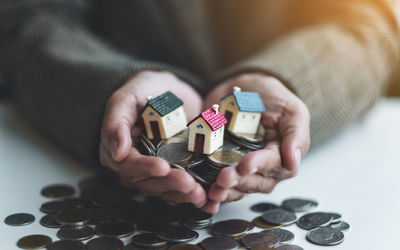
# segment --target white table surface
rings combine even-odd
[[[316,211],[329,211],[342,213],[344,220],[351,224],[351,230],[345,234],[345,240],[342,244],[328,249],[373,250],[397,249],[396,244],[399,236],[400,208],[400,99],[386,99],[379,102],[377,106],[362,119],[349,127],[335,138],[309,155],[303,161],[298,176],[282,183],[270,195],[260,194],[249,195],[241,201],[225,204],[215,218],[217,220],[232,218],[252,219],[258,215],[249,209],[251,205],[261,201],[269,201],[279,203],[285,198],[297,196],[315,198],[320,204]],[[24,124],[11,105],[1,103],[0,108],[0,227],[0,250],[17,249],[16,243],[19,238],[29,234],[40,233],[48,235],[57,240],[55,234],[57,230],[41,227],[39,221],[43,214],[39,210],[40,205],[47,200],[39,194],[43,186],[54,183],[67,183],[76,185],[78,180],[91,174],[92,170],[87,169],[40,136],[31,128]],[[20,227],[11,227],[2,222],[7,215],[17,212],[27,212],[36,215],[36,221],[31,225]],[[301,246],[305,249],[323,249],[324,247],[313,245],[305,240],[306,231],[294,225],[288,227],[296,236],[293,243]],[[206,233],[202,230],[200,239],[205,237]]]

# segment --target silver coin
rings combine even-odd
[[[74,194],[75,193],[75,189],[73,186],[65,184],[53,184],[55,185],[50,185],[43,188],[41,192],[42,195],[48,198],[61,198],[70,196]]]
[[[147,247],[145,248],[141,246],[138,246],[134,244],[129,244],[124,246],[123,250],[168,250],[168,244],[167,246],[157,247]]]
[[[206,250],[234,250],[239,248],[239,243],[235,240],[229,237],[225,236],[212,236],[214,237],[209,237],[205,239],[201,242],[201,246]]]
[[[131,240],[133,244],[144,247],[158,247],[165,246],[167,243],[168,242],[158,237],[156,234],[152,233],[141,233],[143,234],[138,234],[134,236],[133,236]]]
[[[224,138],[224,140],[222,148],[224,150],[236,150],[240,149],[240,145],[237,144],[226,138]]]
[[[156,232],[156,235],[162,239],[166,240],[166,241],[179,243],[184,242],[190,241],[198,238],[199,234],[195,231],[186,227],[177,225],[169,224],[164,224],[159,226]]]
[[[157,150],[158,150],[163,146],[168,144],[177,143],[186,143],[187,145],[187,139],[182,137],[172,137],[170,138],[161,140],[157,145]]]
[[[28,225],[34,222],[35,221],[35,217],[31,214],[25,213],[17,213],[8,216],[5,218],[4,223],[11,226],[23,226]]]
[[[122,250],[124,246],[124,243],[120,240],[116,238],[110,237],[99,237],[101,238],[96,238],[89,241],[86,243],[87,250]]]
[[[52,215],[46,215],[42,217],[40,221],[40,224],[45,227],[52,228],[61,228],[62,225],[56,221],[55,220]]]
[[[187,162],[192,158],[193,154],[187,150],[188,147],[187,143],[169,143],[171,144],[167,144],[160,147],[157,152],[157,156],[162,158],[168,161],[169,162],[179,164]]]
[[[271,224],[278,225],[282,225],[284,226],[289,225],[295,222],[297,218],[295,214],[291,212],[281,209],[277,208],[279,209],[275,209],[269,210],[267,211],[262,214],[262,218],[267,222]]]
[[[344,239],[344,235],[340,230],[329,227],[319,227],[308,232],[307,237],[306,237],[308,241],[315,244],[325,246],[330,246],[340,244]]]
[[[86,248],[84,244],[82,242],[74,240],[61,240],[53,242],[49,245],[48,244],[47,250],[85,250]]]
[[[212,164],[218,167],[221,167],[233,165],[237,165],[245,154],[242,152],[238,150],[228,150],[218,149],[213,153],[209,155],[207,155],[207,160]]]
[[[314,212],[316,213],[312,213],[306,214],[299,218],[298,222],[297,220],[297,225],[302,228],[306,230],[310,230],[319,227],[328,226],[332,221],[332,215],[330,214],[325,213],[321,212]]]
[[[281,207],[287,210],[294,212],[307,212],[317,207],[318,206],[318,202],[314,201],[315,200],[296,198],[290,198],[292,199],[287,199],[283,201]]]
[[[57,233],[57,237],[64,240],[77,240],[81,241],[86,240],[94,236],[95,233],[93,228],[89,226],[83,226],[77,227],[65,226],[60,229]]]
[[[348,223],[341,221],[340,222],[334,223],[331,224],[330,227],[337,229],[343,232],[346,232],[350,230],[350,225]]]
[[[305,250],[301,247],[296,245],[288,244],[282,244],[284,245],[280,245],[276,247],[276,250]]]
[[[62,210],[57,213],[54,217],[55,220],[59,223],[63,225],[76,226],[81,226],[87,223],[90,217],[89,213],[87,211],[83,210]]]
[[[105,236],[121,238],[127,237],[133,234],[134,233],[134,229],[132,225],[128,223],[115,221],[109,221],[111,222],[107,222],[100,224],[98,224],[95,228],[96,234],[100,236]]]
[[[263,232],[269,232],[276,236],[278,238],[279,242],[279,244],[284,244],[292,242],[294,240],[295,236],[293,233],[287,230],[278,228],[273,228],[262,231]]]
[[[328,214],[332,216],[332,222],[330,223],[336,223],[340,221],[341,221],[342,215],[338,213],[325,213]]]
[[[143,147],[144,151],[140,151],[146,155],[152,156],[156,156],[156,151],[155,151],[149,146],[144,139],[140,138],[139,141],[140,145]]]
[[[266,202],[261,202],[263,203],[258,203],[252,206],[251,207],[250,209],[255,212],[259,213],[263,213],[268,210],[279,208],[280,207],[275,204]]]
[[[244,220],[236,219],[231,219],[233,220],[228,220],[220,221],[212,225],[210,229],[210,233],[216,236],[222,236],[237,237],[243,235],[248,232],[251,227],[252,227],[252,223],[249,222]]]
[[[269,232],[261,232],[259,233],[253,233],[247,234],[241,238],[241,242],[248,248],[267,247],[274,247],[279,244],[279,241],[277,237],[273,234]]]
[[[142,135],[141,134],[141,138],[147,145],[151,150],[151,155],[155,156],[155,154],[157,150],[153,143],[146,137]]]

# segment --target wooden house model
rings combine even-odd
[[[147,103],[144,108],[141,115],[144,122],[145,127],[148,139],[164,139],[169,138],[180,132],[186,128],[187,120],[183,107],[183,101],[171,92],[168,91],[154,98],[148,97],[147,99]]]
[[[257,92],[247,92],[241,91],[240,87],[234,87],[232,93],[222,98],[220,101],[221,108],[220,109],[222,114],[226,117],[227,121],[226,129],[233,133],[256,134],[258,129],[262,113],[266,111],[262,100],[260,96]]]
[[[189,130],[188,145],[188,150],[192,152],[196,152],[204,154],[212,154],[216,150],[223,145],[224,131],[224,125],[228,122],[222,114],[218,109],[220,105],[213,105],[213,107],[203,112],[188,123]]]

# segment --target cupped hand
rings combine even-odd
[[[266,132],[267,145],[264,149],[252,152],[243,157],[238,166],[231,166],[223,169],[219,175],[215,183],[213,183],[208,192],[208,202],[202,209],[213,214],[218,211],[221,202],[241,199],[247,193],[268,193],[272,191],[277,183],[285,179],[290,178],[296,175],[301,159],[307,153],[310,142],[309,125],[310,117],[308,109],[304,103],[280,81],[276,78],[260,74],[251,73],[241,75],[233,79],[228,80],[217,87],[208,95],[203,106],[208,107],[214,103],[219,103],[220,98],[227,95],[233,91],[233,86],[238,86],[244,91],[258,92],[262,99],[266,109],[261,118],[261,123],[264,127]]]
[[[140,124],[140,113],[146,103],[146,96],[157,96],[169,90],[179,97],[184,103],[184,109],[189,120],[196,116],[201,110],[202,100],[195,90],[172,74],[167,72],[142,71],[131,78],[110,97],[107,104],[101,131],[100,154],[101,163],[116,172],[120,177],[123,184],[127,186],[134,187],[144,192],[159,196],[165,200],[175,202],[190,202],[199,207],[203,206],[206,202],[206,194],[203,188],[185,171],[171,168],[168,162],[161,158],[150,156],[143,156],[133,145],[132,138],[144,133],[144,129]]]

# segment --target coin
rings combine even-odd
[[[338,213],[325,213],[331,215],[332,217],[332,222],[330,223],[336,223],[340,221],[342,217],[342,215]]]
[[[205,239],[201,242],[201,246],[206,250],[231,250],[238,249],[239,247],[239,243],[235,240],[227,236],[212,236],[214,237],[209,237]]]
[[[171,163],[180,164],[187,162],[192,158],[193,154],[187,150],[188,146],[187,143],[169,143],[171,144],[166,144],[160,147],[157,152],[157,156],[162,158],[166,160]]]
[[[123,250],[169,250],[168,245],[167,246],[159,247],[152,247],[146,248],[139,246],[138,246],[134,244],[129,244],[124,246]]]
[[[286,226],[291,224],[295,222],[297,218],[295,214],[291,212],[281,209],[277,208],[279,209],[275,209],[269,210],[267,211],[262,214],[262,218],[268,223],[269,223],[277,225],[281,225]]]
[[[178,244],[170,247],[169,250],[202,250],[202,248],[196,245],[191,244],[187,244],[183,243],[182,244]]]
[[[224,141],[222,147],[223,150],[238,150],[240,149],[240,145],[237,144],[233,142],[227,138],[224,138]]]
[[[152,156],[156,156],[156,151],[154,151],[152,147],[147,143],[145,139],[141,138],[138,139],[139,143],[138,148],[139,148],[141,153],[147,155]]]
[[[131,240],[133,244],[135,244],[139,246],[148,247],[159,247],[164,246],[168,243],[166,241],[160,238],[156,235],[153,233],[141,233],[143,234],[138,234],[134,236],[133,236]]]
[[[213,153],[212,154],[207,156],[209,161],[214,164],[220,166],[224,166],[237,165],[240,161],[241,159],[244,155],[244,153],[238,150],[227,150],[219,149]]]
[[[212,222],[213,215],[205,212],[197,208],[192,205],[187,205],[184,210],[184,222],[188,227],[197,229],[204,228],[210,225]]]
[[[306,237],[309,242],[310,240],[310,242],[318,245],[329,246],[340,244],[344,239],[344,234],[339,230],[334,228],[328,227],[319,227],[308,232],[307,237]]]
[[[287,230],[283,229],[268,229],[263,231],[264,232],[269,232],[276,236],[278,238],[279,244],[289,243],[293,241],[295,237],[295,235],[291,232]]]
[[[113,221],[116,219],[112,212],[106,209],[95,209],[90,211],[90,220],[89,218],[88,224],[92,225],[96,225],[111,221]]]
[[[11,226],[23,226],[28,225],[34,222],[35,221],[35,217],[31,214],[25,213],[17,213],[8,216],[5,218],[4,223]]]
[[[120,240],[116,238],[110,237],[101,237],[93,239],[92,239],[86,243],[87,250],[122,250],[124,246],[124,243]]]
[[[280,245],[276,247],[276,250],[305,250],[301,247],[296,245],[288,244],[282,244],[284,245]]]
[[[179,137],[173,137],[166,139],[161,140],[157,145],[157,150],[158,150],[163,146],[168,144],[177,143],[186,143],[187,145],[187,138],[181,137],[177,136]]]
[[[348,223],[341,221],[340,222],[334,223],[329,226],[336,229],[337,229],[343,232],[346,232],[350,230],[350,225]]]
[[[275,204],[266,202],[261,202],[263,203],[258,203],[252,206],[251,207],[250,209],[255,212],[260,213],[262,213],[268,210],[279,208],[279,206]]]
[[[310,199],[294,198],[290,198],[292,199],[287,199],[283,201],[281,207],[287,210],[294,212],[307,212],[317,207],[318,206],[318,202],[315,201]]]
[[[156,148],[152,142],[145,136],[141,135],[141,139],[143,139],[147,145],[151,150],[151,152],[152,150],[151,155],[155,156],[156,154],[157,149]]]
[[[54,242],[49,245],[48,244],[47,250],[84,250],[86,249],[84,244],[82,242],[74,240],[60,240]]]
[[[82,226],[78,227],[64,226],[57,232],[57,237],[64,240],[77,240],[81,241],[86,240],[94,236],[94,232],[95,233],[93,228],[89,226]]]
[[[55,220],[59,223],[63,225],[78,226],[85,225],[88,221],[90,216],[88,212],[84,210],[62,210],[57,213],[54,217]]]
[[[283,226],[281,225],[276,225],[270,224],[266,222],[265,221],[261,216],[254,218],[252,221],[253,224],[258,227],[263,229],[276,228],[280,228]]]
[[[314,212],[316,213],[311,213],[301,216],[297,222],[297,225],[302,228],[306,230],[310,230],[318,227],[325,226],[329,225],[331,223],[332,219],[332,215],[326,213],[320,212]]]
[[[168,224],[164,224],[159,226],[156,232],[157,236],[167,241],[172,242],[176,242],[178,243],[190,241],[198,238],[199,234],[195,231],[186,227],[177,225]]]
[[[279,242],[278,238],[273,234],[270,232],[265,231],[265,232],[247,234],[241,238],[241,242],[248,248],[265,247],[275,247]]]
[[[38,249],[45,248],[52,242],[51,238],[45,235],[41,235],[35,234],[37,235],[29,235],[22,238],[18,240],[17,245],[19,248],[26,249]]]
[[[245,234],[247,232],[248,232],[250,227],[252,226],[250,222],[244,220],[236,219],[231,219],[233,220],[228,220],[220,221],[212,225],[210,229],[211,234],[215,235],[216,236],[221,236],[238,237]]]
[[[46,215],[42,217],[40,221],[40,224],[45,227],[52,228],[61,228],[62,225],[56,221],[55,220],[52,215]]]
[[[75,190],[73,186],[65,184],[53,184],[55,185],[50,185],[43,188],[41,192],[42,195],[48,198],[61,198],[70,196],[74,194],[75,192]]]
[[[119,186],[115,186],[111,187],[107,187],[97,188],[96,192],[94,193],[92,198],[91,201],[95,206],[103,208],[116,208],[125,206],[131,202],[131,197],[127,191],[127,190]]]
[[[128,223],[115,221],[110,221],[112,222],[107,222],[97,225],[95,229],[96,230],[96,234],[100,236],[106,236],[122,238],[125,237],[132,235],[134,233],[134,229],[132,225]]]

